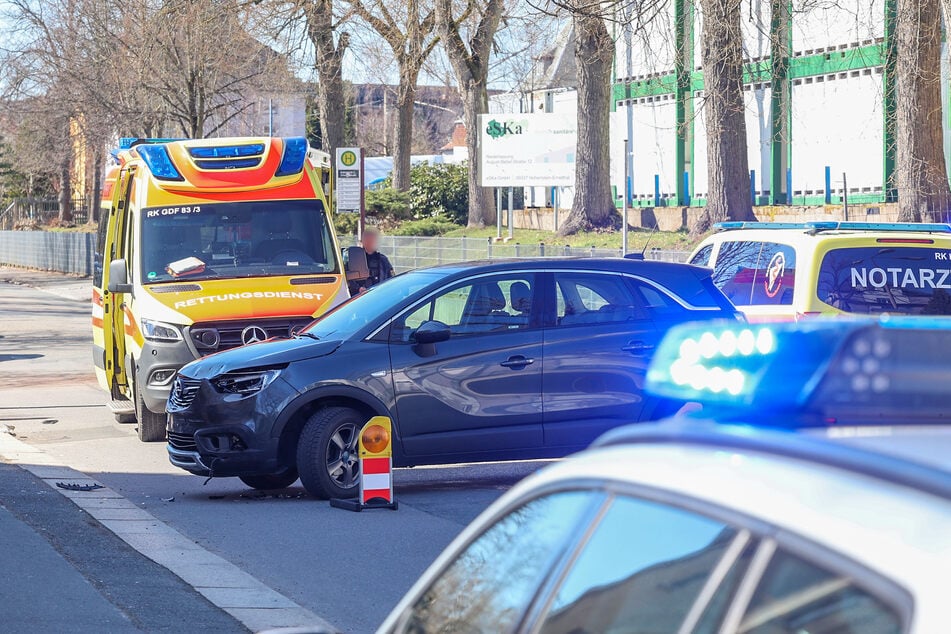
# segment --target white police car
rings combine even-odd
[[[680,327],[659,348],[648,379],[657,395],[702,403],[703,410],[658,424],[632,426],[611,431],[591,449],[544,470],[513,488],[467,528],[433,564],[382,625],[380,632],[705,633],[794,634],[873,634],[945,632],[951,630],[948,576],[951,571],[951,427],[944,426],[951,387],[951,329],[935,321],[835,321],[766,326]]]

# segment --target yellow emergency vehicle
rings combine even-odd
[[[125,140],[104,189],[110,193],[100,224],[93,294],[94,365],[100,385],[112,394],[110,408],[120,420],[138,420],[138,436],[144,441],[164,441],[166,425],[165,405],[176,370],[196,358],[269,338],[292,336],[319,315],[348,298],[346,275],[331,220],[330,155],[310,149],[305,138],[261,138],[173,140]]]
[[[951,225],[922,223],[814,222],[801,223],[727,222],[716,226],[717,231],[702,242],[689,259],[690,263],[713,268],[715,283],[751,321],[791,320],[821,315],[856,314],[951,315]]]

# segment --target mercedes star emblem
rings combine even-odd
[[[266,332],[262,327],[253,325],[247,327],[242,330],[241,337],[242,343],[246,345],[249,344],[264,341],[269,338]]]

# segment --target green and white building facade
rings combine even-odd
[[[816,205],[840,203],[846,181],[849,203],[873,203],[894,201],[894,48],[893,31],[895,0],[744,0],[742,22],[745,63],[744,81],[751,193],[756,205]],[[631,139],[627,188],[633,206],[694,206],[703,205],[707,189],[706,134],[700,40],[702,18],[694,0],[670,0],[651,21],[640,25],[622,18],[617,24],[614,96],[616,110],[612,115],[612,177],[619,195],[625,190],[623,138]]]

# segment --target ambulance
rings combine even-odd
[[[688,261],[693,264],[714,269],[713,281],[750,322],[803,319],[825,315],[951,315],[951,225],[936,223],[882,223],[829,221],[800,223],[728,222],[716,225],[716,232],[700,243]]]
[[[176,370],[199,357],[267,339],[293,336],[316,317],[349,298],[346,272],[331,220],[330,155],[310,149],[306,139],[265,137],[188,140],[124,140],[103,186],[108,195],[100,220],[92,302],[95,371],[100,385],[111,394],[110,409],[121,422],[138,421],[138,437],[144,441],[163,441],[166,433],[165,405]],[[353,253],[356,268],[366,268]]]

